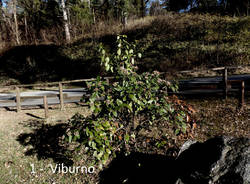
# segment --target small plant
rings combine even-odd
[[[167,142],[165,141],[157,141],[156,144],[157,148],[160,148],[167,144]]]
[[[115,76],[111,84],[104,79],[98,76],[96,81],[87,83],[91,96],[87,100],[92,112],[92,116],[84,119],[84,124],[80,121],[78,122],[84,126],[79,130],[81,133],[74,136],[73,140],[80,140],[87,148],[88,152],[92,154],[97,160],[105,164],[111,154],[114,153],[115,145],[122,145],[126,148],[130,141],[135,140],[137,134],[135,130],[143,126],[148,127],[152,125],[156,122],[165,121],[175,125],[177,133],[186,131],[186,112],[172,101],[167,94],[167,90],[177,91],[178,86],[160,78],[160,73],[156,71],[152,73],[144,73],[140,74],[136,73],[137,68],[135,64],[135,60],[141,57],[141,53],[135,53],[135,45],[131,44],[126,41],[126,36],[122,35],[117,37],[117,49],[115,53],[111,55],[107,53],[102,45],[100,46],[101,60],[101,64],[107,72],[109,72]]]

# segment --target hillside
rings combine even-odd
[[[151,17],[130,21],[126,29],[124,29],[118,25],[111,26],[105,25],[99,25],[94,35],[86,35],[70,44],[66,45],[25,45],[11,48],[1,54],[0,59],[0,82],[3,84],[26,83],[32,83],[40,81],[52,81],[68,79],[85,78],[93,77],[101,73],[99,65],[98,46],[101,41],[107,49],[111,49],[115,42],[117,34],[126,34],[131,42],[136,42],[137,48],[143,53],[143,57],[138,63],[140,71],[150,71],[154,70],[165,71],[173,71],[187,69],[209,68],[219,66],[244,65],[249,65],[250,61],[250,17],[241,18],[224,17],[206,14],[202,15],[189,13],[177,14],[170,13],[163,16]]]

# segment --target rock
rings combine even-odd
[[[197,141],[193,140],[189,140],[185,142],[180,149],[179,154],[178,152],[178,156],[183,152],[188,149],[191,145],[197,143]]]
[[[207,140],[206,142],[202,143],[191,141],[186,142],[182,147],[180,151],[176,160],[178,167],[177,173],[178,177],[175,184],[250,184],[250,138],[218,137]]]

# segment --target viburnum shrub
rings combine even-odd
[[[104,164],[115,150],[120,148],[119,146],[128,144],[129,141],[133,141],[136,137],[136,129],[142,126],[149,126],[154,124],[155,122],[164,121],[175,125],[176,129],[176,133],[186,131],[186,124],[187,114],[181,107],[177,107],[169,98],[167,92],[168,90],[177,91],[177,85],[165,80],[161,79],[159,72],[137,74],[136,59],[141,57],[141,53],[135,53],[135,45],[128,43],[124,34],[117,37],[117,45],[116,52],[112,54],[108,54],[102,45],[100,46],[101,60],[101,64],[107,72],[114,76],[111,82],[101,77],[97,77],[95,81],[87,83],[88,89],[91,95],[86,100],[90,107],[92,114],[87,118],[75,116],[72,121],[73,127],[68,133],[70,140],[79,141],[84,144],[88,152],[92,154],[96,159]]]

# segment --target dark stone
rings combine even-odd
[[[172,154],[163,155],[153,154],[134,152],[126,156],[125,154],[119,153],[116,158],[112,160],[108,167],[100,173],[100,184],[111,184],[113,183],[118,184],[122,183],[131,184],[136,184],[141,183],[145,184],[149,183],[170,184],[250,184],[250,142],[249,138],[216,137],[208,140],[203,143],[188,140],[181,148],[177,158],[172,156]]]
[[[217,138],[210,139],[203,143],[189,141],[183,145],[179,153],[176,161],[180,169],[176,171],[178,176],[176,184],[250,184],[250,139],[248,138],[217,137]]]

